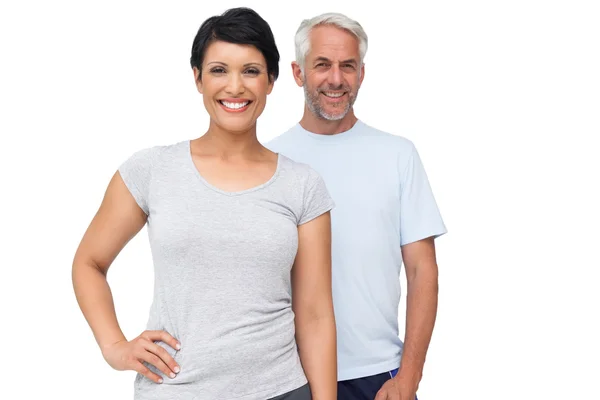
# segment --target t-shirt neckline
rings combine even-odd
[[[335,134],[320,134],[312,132],[307,130],[299,123],[296,124],[296,129],[312,139],[319,140],[323,142],[327,142],[334,143],[349,139],[350,138],[356,136],[356,135],[364,125],[362,121],[357,120],[353,126],[349,129],[345,131]]]
[[[257,191],[267,187],[275,181],[279,175],[281,169],[282,159],[282,155],[277,152],[277,159],[276,170],[270,179],[261,184],[247,189],[236,191],[227,191],[216,186],[207,181],[202,175],[195,164],[192,156],[191,147],[191,140],[187,140],[184,147],[185,149],[188,165],[190,165],[194,172],[196,177],[208,188],[218,193],[228,196],[239,196]]]

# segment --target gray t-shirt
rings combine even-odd
[[[166,146],[157,146],[138,151],[120,166],[119,171],[125,183],[140,207],[148,216],[147,226],[155,271],[154,297],[147,327],[153,330],[165,330],[181,342],[183,348],[179,352],[160,342],[181,366],[181,371],[174,380],[154,369],[165,381],[159,385],[138,374],[135,380],[135,398],[139,400],[210,399],[262,400],[291,391],[307,383],[298,355],[295,339],[294,316],[291,306],[291,290],[290,273],[297,251],[299,226],[332,209],[334,205],[320,176],[309,166],[279,155],[275,174],[268,182],[245,191],[227,192],[213,186],[200,175],[192,160],[189,140]]]

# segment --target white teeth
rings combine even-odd
[[[225,107],[232,109],[239,109],[244,107],[249,104],[249,101],[241,102],[243,103],[238,102],[234,102],[220,101]]]
[[[343,96],[344,93],[328,92],[324,92],[324,94],[328,97],[337,98]]]

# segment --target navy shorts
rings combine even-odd
[[[268,400],[311,400],[312,398],[310,389],[308,384],[307,384],[297,389],[292,391],[276,397]]]
[[[396,369],[391,371],[371,376],[348,380],[338,382],[338,400],[373,400],[378,392],[385,383],[396,375],[399,369]]]

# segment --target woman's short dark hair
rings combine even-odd
[[[190,61],[192,67],[198,68],[201,77],[203,60],[208,46],[215,41],[221,41],[238,44],[254,46],[260,51],[266,60],[269,79],[274,81],[278,78],[280,57],[273,34],[268,23],[253,10],[245,7],[231,8],[219,16],[213,16],[204,21],[199,29],[193,42]]]

